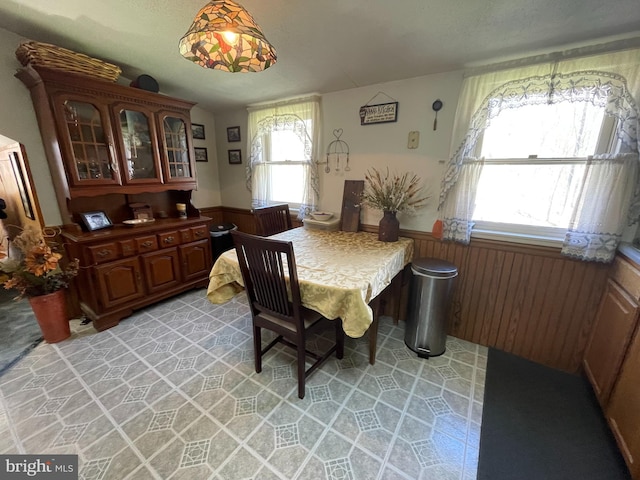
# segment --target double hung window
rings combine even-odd
[[[320,109],[319,98],[312,97],[307,99],[257,107],[249,110],[249,119],[250,157],[247,172],[247,185],[252,194],[252,207],[256,207],[287,202],[292,210],[298,210],[298,217],[302,218],[316,207],[318,194],[317,156]]]

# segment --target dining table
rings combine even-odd
[[[414,246],[413,239],[400,237],[394,242],[381,242],[376,233],[364,232],[329,231],[299,227],[273,235],[267,238],[292,242],[294,251],[301,296],[303,306],[316,311],[331,320],[340,318],[345,335],[357,339],[369,331],[369,363],[375,364],[378,322],[384,292],[393,292],[394,305],[399,305],[401,277],[406,266],[412,261]],[[243,281],[235,249],[231,249],[219,256],[210,271],[207,297],[214,305],[227,302],[243,289]],[[395,308],[394,316],[398,316],[399,308]]]

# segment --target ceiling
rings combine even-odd
[[[279,61],[270,69],[257,73],[232,73],[204,69],[184,59],[178,52],[178,40],[188,29],[196,13],[207,1],[198,0],[1,0],[0,5],[0,27],[30,39],[51,43],[120,65],[124,78],[133,79],[142,74],[152,75],[158,82],[162,93],[194,101],[204,108],[216,112],[242,107],[253,103],[315,92],[324,93],[453,70],[617,39],[640,36],[640,0],[279,0],[239,0],[253,16],[277,51]]]

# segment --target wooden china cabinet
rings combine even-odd
[[[63,237],[69,257],[80,259],[81,267],[74,294],[78,309],[92,320],[96,329],[102,330],[115,325],[135,310],[192,288],[206,286],[212,261],[209,231],[210,218],[203,217],[191,203],[191,193],[197,187],[191,130],[190,109],[195,104],[163,95],[84,76],[27,65],[15,74],[30,89],[63,221]],[[86,231],[80,213],[103,211],[114,225],[108,228]],[[142,224],[132,225],[129,221],[134,218],[134,205],[144,205],[154,216]],[[187,204],[187,219],[179,219],[176,203]]]

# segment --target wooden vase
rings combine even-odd
[[[66,304],[65,290],[59,290],[49,294],[29,298],[29,301],[44,338],[49,343],[56,343],[66,339],[71,335],[69,321]]]
[[[390,211],[384,211],[384,214],[379,224],[378,235],[378,240],[385,242],[394,242],[398,240],[399,230],[399,221],[396,216],[396,212]]]

